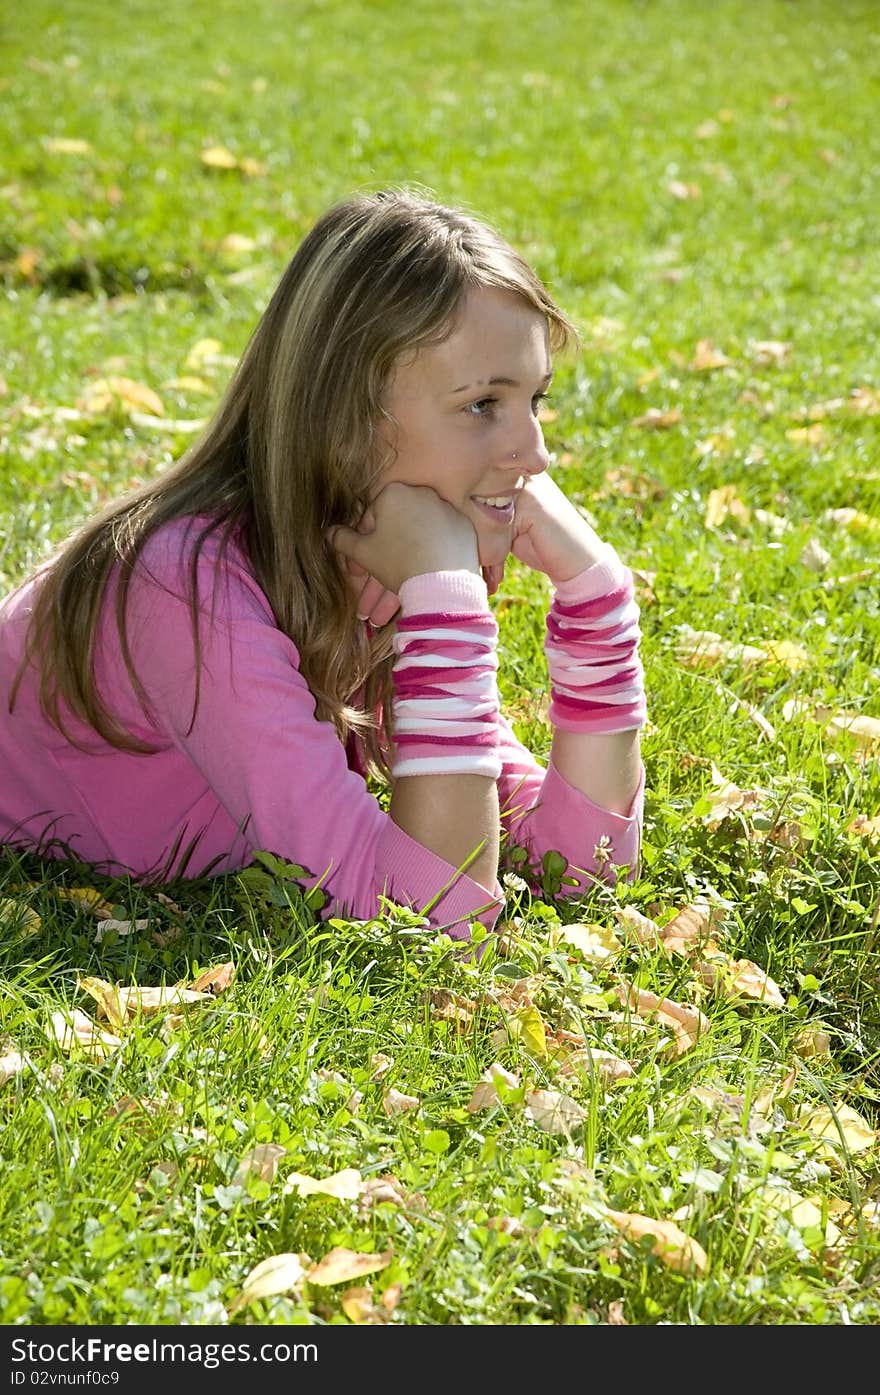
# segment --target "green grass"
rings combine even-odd
[[[853,0],[548,3],[478,3],[457,19],[429,3],[186,3],[173,7],[32,2],[0,36],[0,259],[6,292],[0,305],[0,585],[9,586],[105,496],[164,467],[191,439],[183,429],[82,407],[90,382],[119,373],[158,391],[172,422],[206,416],[298,239],[329,202],[357,188],[415,182],[490,219],[528,255],[583,331],[581,356],[560,366],[547,431],[555,475],[646,582],[640,589],[651,724],[644,741],[648,794],[641,877],[580,902],[527,898],[509,882],[508,935],[473,967],[392,907],[373,922],[323,926],[280,869],[167,888],[179,911],[148,891],[60,866],[0,859],[3,1046],[25,1060],[0,1091],[0,1319],[5,1323],[349,1323],[352,1287],[372,1286],[372,1319],[398,1324],[629,1324],[877,1324],[880,1242],[877,1138],[862,1149],[845,1109],[880,1127],[878,843],[848,830],[856,816],[880,814],[877,752],[809,717],[817,705],[880,719],[876,550],[880,519],[877,374],[876,107],[880,52],[874,5]],[[84,977],[125,985],[192,983],[204,968],[232,961],[233,985],[179,1015],[137,1015],[104,1061],[59,1047],[49,1028],[55,1011],[98,1012]],[[661,924],[700,898],[717,907],[719,948],[762,967],[782,990],[780,1008],[707,989],[692,960],[624,938],[615,914],[629,904]],[[545,755],[542,582],[512,566],[496,601],[503,642],[503,695],[523,737]],[[274,1253],[306,1254],[306,1270],[337,1246],[384,1256],[375,1274],[233,1305],[251,1269]],[[806,663],[686,665],[678,647],[685,625],[755,647],[784,639],[804,647]],[[625,1013],[615,990],[624,982],[702,1008],[710,1029],[677,1057],[662,1025]],[[614,1225],[610,1210],[674,1221],[706,1251],[707,1266],[680,1271]],[[562,1028],[630,1061],[634,1074],[616,1084],[562,1072],[553,1034]],[[353,1170],[397,1185],[353,1200],[303,1194],[287,1179]],[[93,884],[139,931],[94,942],[100,922],[58,891]],[[557,937],[572,922],[617,929],[624,947],[600,963]],[[546,1132],[527,1105],[539,1089],[560,1090],[581,1109],[566,1133]],[[756,798],[711,827],[712,767]],[[489,1109],[469,1111],[474,1085],[494,1061],[517,1076]],[[728,484],[751,512],[706,525],[710,495]],[[243,1158],[259,1145],[276,1144],[275,1171],[239,1173]],[[200,153],[215,145],[258,167],[210,170]],[[471,1003],[459,1025],[440,1016],[445,992]],[[681,413],[666,430],[633,425],[651,409]],[[192,369],[188,355],[205,338],[219,341],[219,355]],[[699,341],[710,340],[728,364],[694,367]],[[388,1114],[388,1087],[418,1099],[418,1108]],[[822,1028],[828,1054],[804,1055],[804,1034]],[[802,561],[808,542],[831,554],[822,572]],[[770,740],[734,698],[750,703],[776,732]],[[780,1188],[814,1202],[797,1211]]]

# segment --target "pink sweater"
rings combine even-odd
[[[227,872],[246,866],[260,849],[308,868],[307,885],[321,884],[331,899],[324,913],[369,918],[377,913],[379,894],[419,910],[446,888],[429,914],[430,924],[467,939],[470,919],[492,928],[503,903],[502,886],[484,887],[409,837],[381,808],[329,723],[316,720],[314,700],[299,669],[297,648],[281,630],[241,551],[230,545],[219,586],[213,587],[217,542],[209,538],[199,560],[202,672],[195,718],[194,654],[186,585],[190,553],[184,520],[168,525],[149,541],[129,590],[129,637],[133,662],[152,702],[152,719],[146,715],[121,660],[109,597],[99,634],[96,661],[100,690],[129,731],[161,747],[153,755],[119,751],[71,719],[70,729],[84,750],[48,723],[39,706],[36,674],[27,672],[11,715],[7,697],[21,658],[36,580],[30,582],[0,603],[0,843],[76,857],[106,872],[153,880]],[[643,779],[627,817],[604,811],[565,781],[551,763],[545,770],[517,740],[504,717],[499,718],[499,795],[504,824],[514,841],[527,845],[535,862],[550,848],[565,856],[581,888],[603,873],[593,851],[602,838],[610,840],[611,861],[636,867],[642,818]]]

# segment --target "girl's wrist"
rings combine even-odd
[[[486,583],[482,576],[465,569],[421,573],[409,578],[400,585],[398,592],[402,615],[407,616],[439,611],[450,612],[468,612],[488,610],[488,591]]]
[[[611,544],[600,542],[581,568],[563,577],[550,578],[557,598],[563,603],[576,603],[592,599],[615,590],[629,575],[629,571],[621,561]]]

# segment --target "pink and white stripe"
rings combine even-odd
[[[610,733],[641,728],[647,719],[643,669],[639,655],[640,617],[630,570],[624,567],[611,547],[607,544],[602,559],[556,589],[546,622],[545,650],[551,682],[550,724],[559,729],[579,732]]]
[[[395,748],[392,776],[431,774],[476,773],[497,779],[502,771],[498,747],[497,624],[489,608],[485,583],[473,574],[437,573],[411,579],[400,588],[401,613],[395,625],[392,716]],[[430,602],[431,610],[413,608]]]

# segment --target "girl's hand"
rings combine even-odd
[[[328,540],[346,564],[346,568],[356,587],[360,578],[366,576],[359,599],[359,614],[367,614],[364,608],[369,602],[372,614],[377,604],[383,614],[390,600],[383,606],[380,589],[394,597],[405,580],[416,575],[444,570],[469,570],[480,576],[480,568],[476,533],[470,521],[429,487],[392,482],[382,489],[356,528],[338,526],[329,530]]]
[[[545,573],[554,585],[570,580],[602,557],[604,545],[596,532],[562,491],[545,472],[530,478],[517,497],[511,553],[532,569]]]

